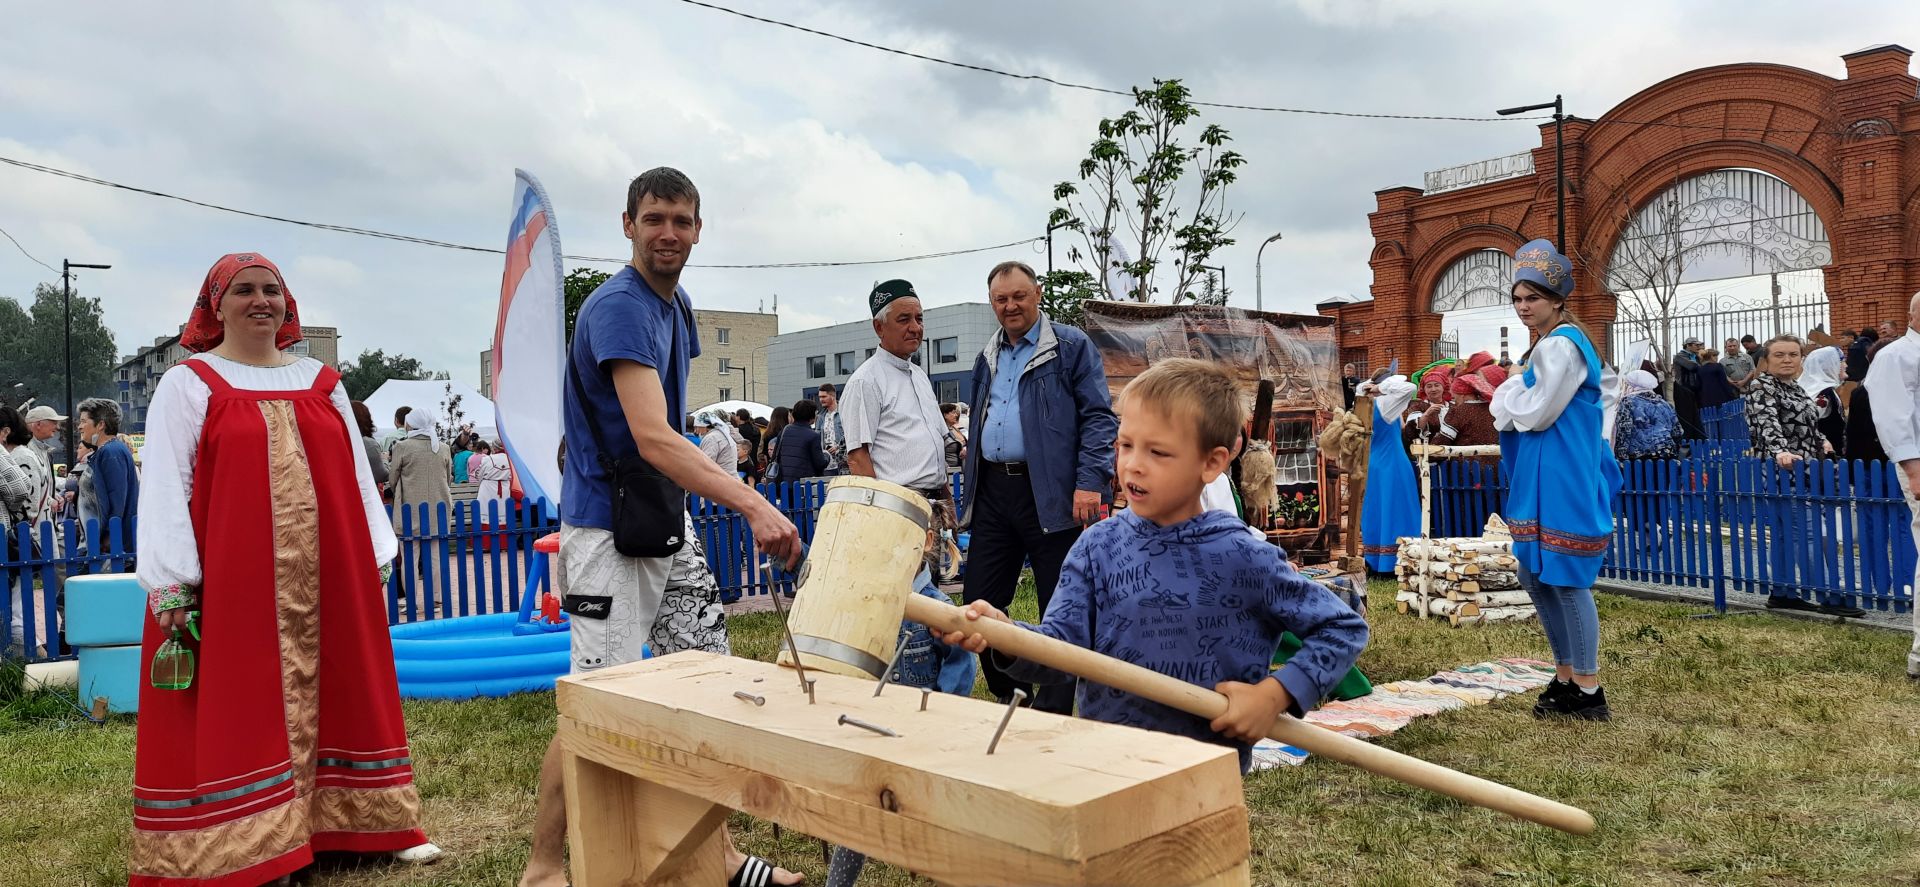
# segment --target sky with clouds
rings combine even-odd
[[[674,0],[555,4],[26,3],[0,0],[0,155],[258,212],[498,248],[503,245],[515,166],[535,172],[551,193],[565,250],[587,256],[628,256],[618,223],[627,179],[653,165],[679,166],[702,188],[706,226],[694,263],[753,263],[886,258],[1004,243],[1042,233],[1054,183],[1072,177],[1100,118],[1125,111],[1126,99],[948,68],[766,25]],[[1706,65],[1765,60],[1843,77],[1842,54],[1883,42],[1920,46],[1920,3],[1751,2],[1565,4],[1359,0],[1182,3],[886,0],[720,0],[736,9],[933,56],[1115,88],[1179,76],[1201,100],[1384,113],[1476,116],[1565,93],[1570,113],[1593,117],[1665,78]],[[371,348],[405,352],[472,384],[491,333],[502,259],[248,219],[0,165],[0,225],[40,260],[113,263],[80,279],[80,290],[100,298],[123,353],[175,330],[210,263],[227,251],[258,250],[280,262],[309,322],[340,327],[343,357]],[[1275,231],[1285,236],[1265,252],[1265,306],[1306,312],[1322,298],[1367,294],[1373,191],[1420,181],[1424,171],[1528,150],[1540,137],[1529,122],[1423,122],[1209,110],[1248,160],[1228,200],[1244,217],[1223,259],[1235,304],[1254,304],[1255,247]],[[984,298],[984,271],[1002,258],[1046,261],[1036,247],[877,267],[769,270],[691,269],[683,280],[701,308],[778,308],[784,331],[858,319],[874,279],[908,276],[931,306]],[[0,242],[0,294],[24,299],[49,272]]]

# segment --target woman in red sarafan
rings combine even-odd
[[[143,663],[175,632],[198,658],[191,686],[185,689],[140,688],[130,880],[135,887],[250,887],[275,881],[310,864],[316,851],[390,854],[405,862],[429,862],[441,855],[423,833],[386,622],[381,577],[398,546],[370,472],[337,370],[283,350],[301,339],[297,309],[276,266],[256,253],[223,257],[207,275],[181,341],[194,355],[164,374],[149,408],[136,568],[154,614],[144,635]],[[187,630],[195,612],[199,641]]]

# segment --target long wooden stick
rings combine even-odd
[[[908,595],[905,618],[944,632],[979,633],[994,649],[1041,664],[1211,720],[1223,714],[1228,707],[1225,696],[1175,678],[1013,625],[992,620],[967,620],[960,608],[919,595]],[[1266,733],[1269,737],[1322,756],[1366,769],[1370,772],[1572,834],[1589,835],[1596,827],[1593,817],[1583,810],[1408,756],[1303,722],[1284,713]]]
[[[1419,450],[1421,541],[1425,549],[1431,549],[1431,508],[1430,504],[1431,490],[1429,447],[1427,447],[1430,431],[1422,425],[1418,430]],[[1430,604],[1431,578],[1427,571],[1422,570],[1419,575],[1420,619],[1427,619],[1431,610]]]
[[[1370,466],[1371,435],[1373,431],[1373,397],[1364,395],[1356,397],[1353,414],[1358,417],[1368,438],[1368,446],[1360,451],[1358,467],[1349,466],[1347,511],[1348,515],[1347,551],[1349,558],[1364,560],[1364,543],[1362,536],[1364,498]],[[1363,574],[1366,568],[1362,565]]]

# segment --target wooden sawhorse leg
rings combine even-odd
[[[564,753],[563,762],[569,837],[571,883],[584,887],[709,887],[726,882],[724,851],[724,825],[729,808],[642,779],[571,753]]]

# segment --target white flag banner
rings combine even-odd
[[[1104,272],[1105,282],[1111,299],[1121,301],[1148,300],[1136,292],[1141,288],[1139,278],[1127,272],[1121,267],[1132,262],[1122,242],[1109,237],[1105,242],[1109,250],[1108,265]]]
[[[562,252],[552,207],[544,189],[532,174],[516,168],[512,210],[490,370],[496,426],[507,449],[515,475],[515,487],[529,500],[545,500],[551,510],[560,502],[561,480],[558,457],[563,427],[562,407],[565,360]]]

